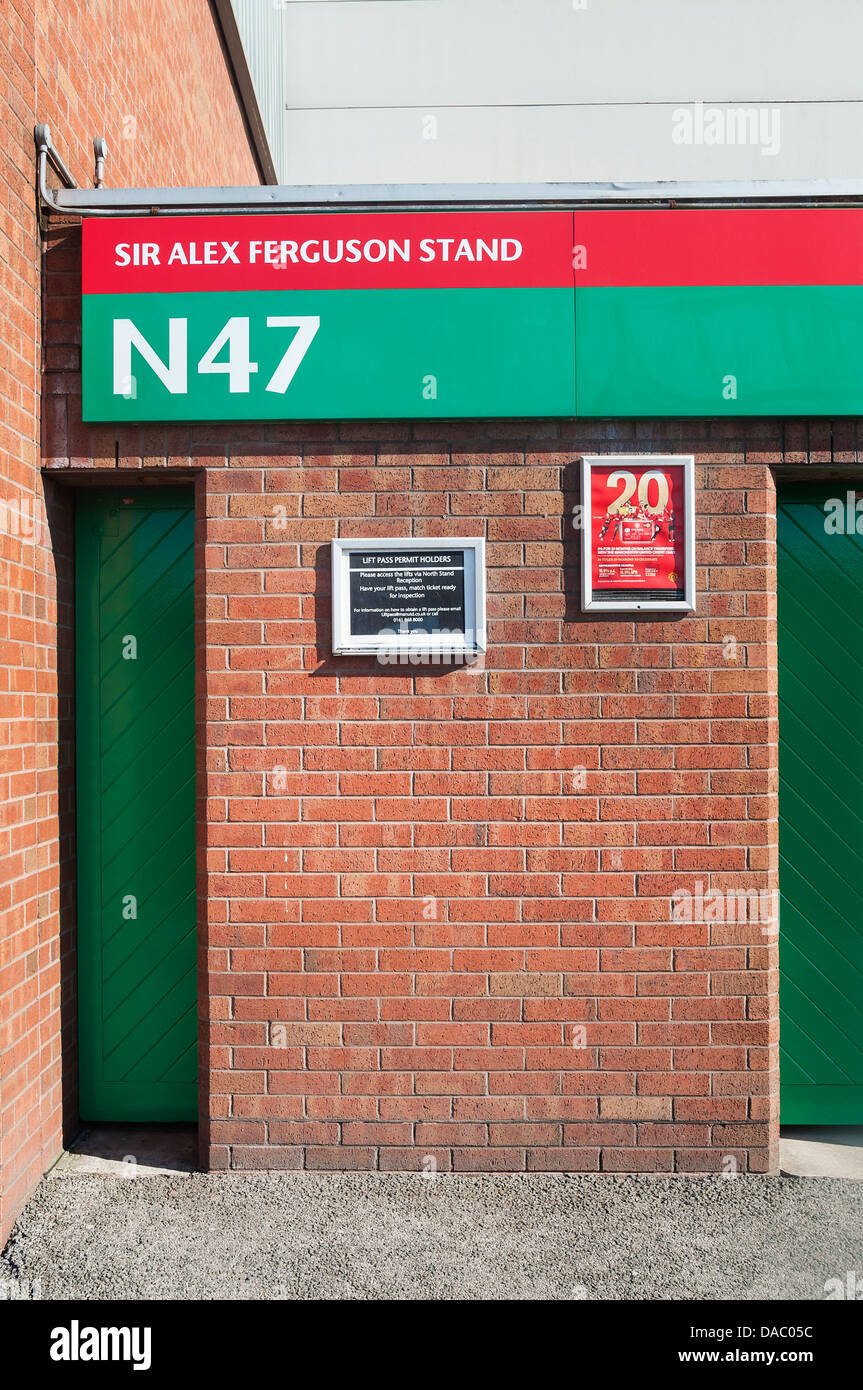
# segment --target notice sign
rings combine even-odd
[[[479,538],[431,540],[333,540],[333,650],[338,654],[369,652],[397,654],[406,650],[422,660],[424,653],[431,659],[485,650],[484,542]]]
[[[585,609],[644,610],[668,609],[690,611],[694,608],[694,518],[693,461],[692,457],[619,455],[584,457],[582,464],[583,500],[583,605]]]
[[[376,552],[355,551],[349,555],[350,629],[356,635],[377,635],[381,633],[442,632],[464,634],[466,623],[464,580],[465,551],[402,551],[395,549]]]

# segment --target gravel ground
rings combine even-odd
[[[47,1299],[573,1299],[790,1298],[823,1299],[825,1281],[863,1270],[863,1188],[853,1181],[786,1177],[686,1178],[544,1175],[484,1176],[301,1173],[256,1175],[196,1174],[126,1178],[58,1174],[45,1179],[21,1216],[0,1261],[0,1295],[7,1280],[19,1280],[19,1292]]]

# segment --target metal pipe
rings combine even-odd
[[[50,189],[47,184],[47,167],[49,163],[55,172],[65,185],[66,190],[78,190],[76,182],[53,144],[49,126],[44,123],[39,123],[33,128],[38,157],[38,184],[41,201],[53,211],[62,212],[67,211],[56,202],[55,191]]]
[[[93,141],[94,159],[95,163],[94,168],[94,184],[96,189],[101,189],[104,184],[104,172],[107,155],[107,143],[105,137],[96,137]]]

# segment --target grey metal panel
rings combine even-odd
[[[842,179],[860,176],[863,144],[863,103],[782,103],[760,113],[766,123],[754,130],[758,143],[675,143],[674,130],[684,131],[675,105],[447,109],[291,111],[285,115],[290,153],[282,178],[293,183],[564,182],[681,180]],[[726,135],[752,132],[733,121],[722,126]]]
[[[770,102],[861,99],[860,53],[863,48],[863,4],[858,0],[582,0],[316,0],[273,0],[276,10],[262,0],[250,7],[279,15],[285,34],[284,100],[291,109],[353,108],[440,105],[478,106],[668,101]]]
[[[796,182],[779,180],[717,183],[547,184],[409,184],[274,186],[110,189],[48,188],[46,164],[54,152],[40,145],[38,186],[43,204],[55,212],[83,215],[125,216],[131,213],[172,215],[178,212],[301,213],[342,210],[365,211],[398,208],[415,211],[426,209],[519,209],[543,207],[795,207],[828,206],[863,207],[863,179],[837,181],[819,180]]]
[[[279,178],[283,178],[287,152],[287,132],[284,120],[285,92],[285,67],[283,49],[285,26],[280,0],[270,4],[265,0],[231,0],[232,6],[274,165]]]

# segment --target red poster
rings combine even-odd
[[[591,465],[588,516],[593,597],[612,596],[620,600],[684,600],[686,580],[685,568],[687,511],[685,463],[653,458],[621,458]]]

